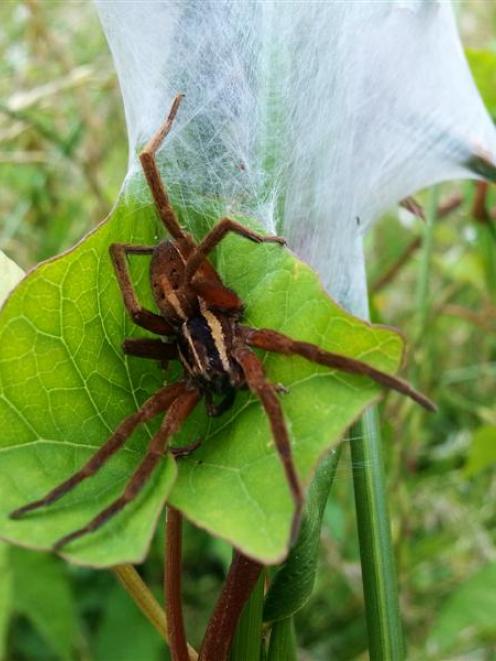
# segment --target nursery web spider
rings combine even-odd
[[[160,414],[166,414],[160,427],[151,440],[147,452],[121,495],[85,526],[59,539],[52,548],[57,551],[70,542],[98,529],[137,496],[168,449],[169,440],[178,430],[200,400],[204,397],[209,416],[219,416],[230,407],[238,390],[248,388],[259,400],[269,420],[274,442],[284,469],[295,507],[292,531],[294,537],[298,529],[304,497],[303,489],[295,469],[288,433],[278,395],[281,387],[268,382],[261,362],[254,349],[301,356],[312,362],[349,373],[367,376],[379,384],[408,396],[430,411],[435,405],[404,381],[380,371],[361,361],[326,351],[315,345],[292,339],[274,330],[252,328],[242,325],[243,303],[234,291],[225,286],[206,256],[230,231],[254,242],[273,242],[284,245],[286,241],[276,236],[262,236],[228,218],[222,218],[199,244],[182,229],[171,206],[155,160],[157,149],[169,132],[182,98],[177,95],[166,120],[140,153],[140,160],[160,218],[171,237],[154,246],[111,244],[110,252],[125,306],[135,324],[168,339],[126,339],[123,344],[124,354],[162,361],[177,360],[182,364],[183,374],[179,381],[163,387],[146,401],[139,410],[123,420],[112,435],[82,468],[43,497],[12,512],[10,517],[17,519],[31,511],[55,502],[81,482],[95,474],[124,444],[138,425]],[[151,255],[150,277],[158,314],[142,307],[133,288],[126,255]],[[182,457],[193,451],[196,444],[168,451]]]

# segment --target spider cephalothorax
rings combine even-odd
[[[169,441],[202,398],[206,401],[208,415],[221,415],[232,403],[237,390],[248,388],[259,400],[268,417],[276,448],[282,462],[295,505],[293,536],[297,533],[303,502],[303,491],[294,466],[289,438],[278,396],[281,387],[268,382],[261,362],[252,348],[289,355],[298,355],[318,364],[369,377],[381,385],[407,395],[429,410],[434,410],[434,404],[404,381],[380,371],[361,361],[326,351],[315,345],[295,340],[270,329],[253,329],[242,324],[243,304],[235,292],[225,286],[206,256],[230,231],[256,242],[275,242],[283,245],[285,240],[275,236],[263,236],[228,218],[222,218],[198,245],[181,227],[170,204],[155,161],[155,153],[170,129],[182,98],[179,94],[175,99],[167,119],[139,155],[159,215],[171,237],[155,246],[111,244],[110,251],[125,306],[136,324],[167,339],[126,339],[123,344],[125,354],[162,361],[179,360],[184,373],[178,382],[163,387],[146,401],[140,409],[120,423],[112,435],[81,469],[45,496],[14,511],[11,516],[18,519],[28,512],[56,501],[82,481],[94,474],[121,448],[137,426],[162,413],[166,413],[162,423],[150,442],[147,453],[126,486],[125,492],[85,526],[61,538],[54,546],[57,551],[71,541],[97,529],[117,513],[139,493],[168,448]],[[133,288],[126,257],[130,255],[151,255],[150,277],[158,314],[142,307]],[[196,444],[169,451],[180,456],[195,450]]]

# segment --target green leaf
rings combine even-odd
[[[75,606],[69,587],[63,564],[57,559],[46,554],[41,554],[18,548],[12,548],[10,556],[14,580],[14,609],[28,618],[60,659],[73,659],[71,652],[75,643],[75,635],[77,631],[77,622]]]
[[[86,523],[121,492],[128,477],[142,456],[151,431],[139,428],[126,447],[98,474],[51,507],[18,521],[8,520],[8,513],[16,507],[45,493],[77,469],[111,433],[119,422],[162,384],[162,374],[156,365],[134,360],[125,361],[121,349],[122,338],[135,332],[124,311],[108,254],[108,244],[121,239],[141,243],[153,241],[157,227],[148,212],[134,217],[126,206],[121,206],[113,217],[74,249],[60,258],[44,263],[24,279],[3,308],[0,323],[0,418],[2,433],[0,444],[1,535],[7,540],[37,549],[49,549],[58,538]],[[93,536],[68,549],[73,561],[97,566],[140,561],[145,555],[158,517],[176,475],[174,463],[170,458],[164,461],[143,493],[122,513]],[[136,281],[142,284],[146,274],[146,263],[137,261],[133,273]]]
[[[487,565],[463,583],[452,593],[441,607],[441,609],[428,637],[427,645],[430,652],[440,654],[459,645],[470,643],[477,640],[483,641],[487,636],[496,641],[496,562]]]
[[[6,653],[7,637],[10,619],[12,611],[12,586],[13,580],[11,566],[9,559],[9,547],[7,544],[0,542],[0,659],[4,660]]]
[[[339,448],[327,455],[320,464],[308,491],[303,521],[297,542],[291,550],[287,558],[273,578],[265,600],[264,613],[264,621],[273,621],[288,618],[293,615],[305,605],[312,593],[317,567],[320,533],[324,510],[335,473],[339,457]]]
[[[496,53],[485,49],[466,49],[466,54],[474,79],[485,104],[492,117],[496,120]]]
[[[145,332],[133,326],[126,315],[108,254],[108,244],[115,242],[156,243],[157,223],[152,207],[123,198],[108,220],[68,254],[43,264],[26,278],[10,298],[0,319],[0,426],[3,431],[0,443],[0,535],[14,543],[46,549],[60,536],[87,522],[117,495],[143,453],[150,431],[142,428],[98,475],[86,481],[56,504],[16,522],[8,519],[9,511],[39,497],[69,475],[105,440],[124,416],[132,412],[164,382],[164,372],[152,362],[123,356],[120,346],[126,335],[143,336]],[[218,419],[207,418],[203,406],[199,406],[175,442],[182,444],[202,436],[204,445],[190,457],[183,459],[169,500],[191,520],[265,563],[277,563],[287,552],[293,505],[281,465],[274,447],[267,420],[258,402],[247,392],[239,392],[234,408]],[[271,327],[291,335],[364,360],[385,371],[396,372],[402,359],[403,340],[389,328],[371,326],[346,313],[326,295],[315,273],[286,250],[272,244],[256,245],[231,235],[216,250],[217,269],[227,285],[236,290],[246,303],[246,324]],[[264,358],[269,378],[290,388],[282,399],[299,474],[307,485],[321,456],[339,441],[346,429],[380,393],[380,388],[366,378],[346,375],[310,364],[303,359],[272,356]],[[138,499],[99,531],[66,547],[63,554],[75,562],[100,566],[140,561],[146,552],[159,513],[175,480],[175,462],[168,456]],[[148,257],[132,258],[133,279],[144,303],[151,301],[147,276]],[[195,234],[203,234],[213,219],[191,214],[183,219]]]
[[[472,443],[468,454],[468,458],[464,470],[466,476],[471,477],[476,474],[492,465],[496,464],[496,426],[484,426],[479,428],[473,433]]]
[[[2,305],[10,292],[23,277],[24,273],[20,267],[3,253],[0,250],[0,306]]]

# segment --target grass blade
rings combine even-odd
[[[405,650],[400,616],[396,576],[386,495],[386,489],[379,424],[377,410],[373,408],[367,411],[353,430],[351,448],[352,460],[353,464],[363,466],[362,470],[353,472],[357,518],[369,643],[369,654],[372,661],[394,660],[398,661],[405,658]]]
[[[262,618],[264,594],[264,583],[265,577],[264,572],[262,572],[252,593],[242,612],[235,634],[231,650],[231,661],[259,661],[262,641]]]
[[[285,619],[275,622],[272,628],[268,656],[268,661],[297,661],[297,654],[296,639],[293,616]]]

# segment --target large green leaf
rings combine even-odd
[[[157,221],[149,204],[122,199],[109,220],[70,252],[39,267],[25,279],[9,299],[0,318],[0,535],[12,542],[37,548],[49,548],[55,539],[88,521],[122,490],[125,480],[142,455],[151,430],[140,429],[126,446],[100,473],[50,507],[18,521],[9,521],[7,512],[41,495],[72,473],[104,440],[121,420],[178,370],[164,374],[156,364],[136,358],[124,358],[119,346],[126,335],[143,336],[145,332],[133,326],[125,313],[107,251],[110,242],[153,243],[157,238]],[[216,420],[207,418],[203,406],[199,406],[176,441],[181,444],[202,436],[204,445],[190,457],[181,461],[170,499],[189,519],[265,563],[281,561],[287,551],[293,504],[262,408],[249,393],[241,392],[232,410]],[[385,371],[396,372],[401,361],[403,341],[392,329],[368,325],[346,313],[326,296],[316,275],[288,251],[272,244],[256,245],[231,235],[217,249],[215,259],[220,275],[246,302],[246,322],[258,327],[272,327],[297,338],[318,343],[328,349],[360,358]],[[345,430],[381,390],[365,378],[343,375],[298,359],[272,355],[264,357],[269,378],[290,388],[283,401],[298,471],[307,485],[322,454],[338,442]],[[66,547],[63,554],[73,561],[101,566],[143,559],[159,513],[174,483],[176,467],[171,457],[166,459],[138,500],[99,531]],[[151,299],[146,274],[148,257],[132,258],[132,275],[144,302]],[[210,221],[190,213],[182,219],[196,235],[204,233]]]
[[[12,509],[45,493],[79,467],[110,434],[122,418],[136,409],[143,400],[161,384],[162,376],[156,365],[124,360],[120,347],[123,337],[135,331],[124,312],[108,254],[108,244],[118,240],[153,242],[157,228],[149,212],[135,216],[124,204],[113,215],[111,219],[70,252],[60,258],[44,263],[23,280],[3,308],[0,323],[0,508],[1,512],[0,535],[9,541],[34,548],[49,549],[57,538],[85,523],[120,493],[127,478],[142,456],[150,431],[139,428],[126,447],[100,473],[45,511],[39,511],[20,521],[11,521],[7,516]],[[122,514],[89,539],[68,550],[72,560],[97,566],[107,566],[126,561],[136,562],[144,557],[158,517],[176,475],[174,463],[169,458],[164,461],[146,489]],[[142,283],[147,266],[138,260],[133,271],[137,282]]]

